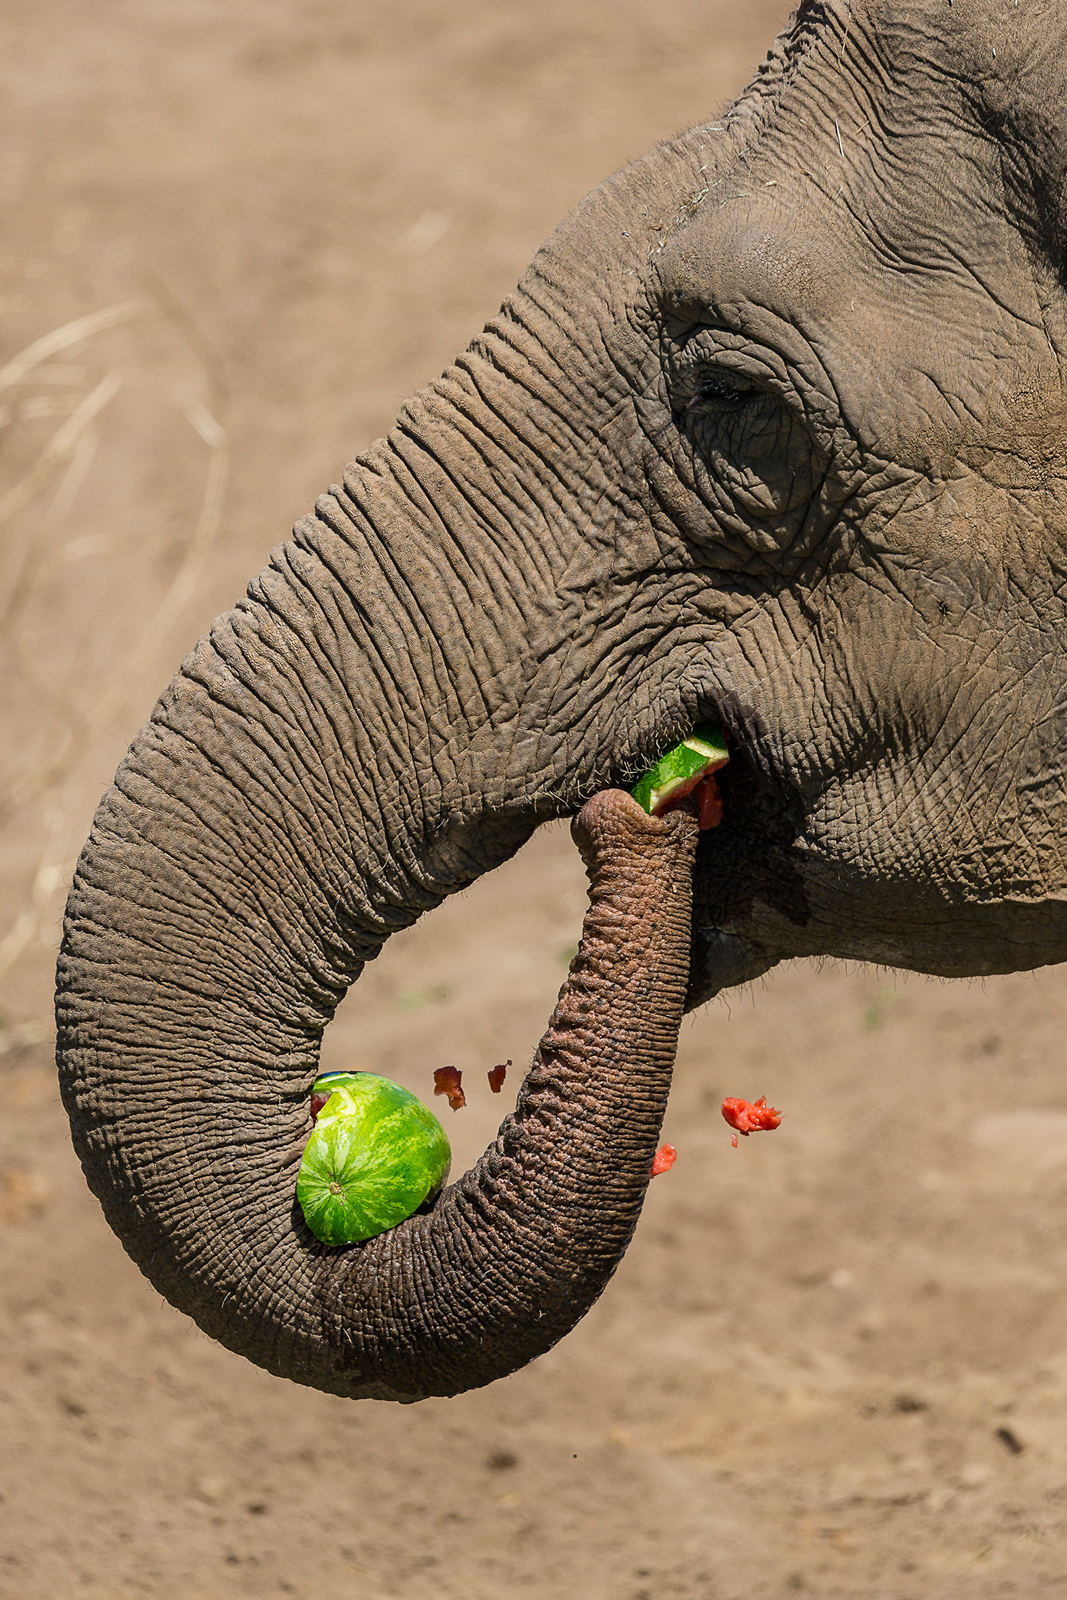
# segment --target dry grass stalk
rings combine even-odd
[[[40,493],[58,469],[74,450],[83,434],[106,404],[114,397],[122,383],[121,372],[111,371],[104,376],[55,433],[28,473],[0,499],[0,527]]]
[[[179,566],[130,653],[115,672],[109,688],[83,713],[72,696],[57,694],[38,678],[21,619],[34,593],[63,565],[114,551],[124,542],[106,535],[75,539],[49,555],[43,536],[72,510],[93,460],[97,442],[96,421],[125,381],[138,375],[117,367],[107,372],[69,414],[23,478],[0,498],[0,527],[31,502],[66,463],[66,471],[4,611],[5,634],[14,643],[21,676],[40,696],[53,702],[53,714],[62,724],[47,758],[27,766],[0,795],[0,828],[6,826],[17,812],[68,777],[95,740],[120,713],[140,687],[152,661],[201,579],[220,527],[229,473],[229,438],[222,419],[229,399],[223,365],[204,333],[159,279],[147,274],[144,285],[157,308],[175,328],[199,365],[211,400],[210,407],[188,388],[169,388],[169,395],[208,450],[207,470],[199,513]],[[131,299],[69,322],[37,340],[0,369],[0,392],[26,381],[56,354],[143,315],[152,302]],[[51,899],[68,881],[74,864],[57,859],[52,829],[25,901],[0,943],[0,975],[6,972],[42,931]],[[45,1038],[51,1024],[40,1020],[7,1029],[0,1022],[0,1054]],[[85,382],[86,369],[53,370],[56,383]],[[141,542],[142,556],[163,542],[159,538]]]
[[[68,322],[32,343],[0,369],[0,392],[24,381],[31,371],[52,356],[82,343],[100,333],[132,320],[144,312],[146,303],[140,299],[130,299]]]

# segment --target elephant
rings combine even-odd
[[[149,1280],[212,1336],[273,1372],[337,1395],[409,1401],[461,1392],[511,1372],[559,1340],[603,1290],[629,1241],[645,1194],[682,1013],[794,956],[849,957],[954,978],[1032,968],[1067,957],[1067,413],[1063,377],[1067,346],[1067,2],[1037,8],[993,0],[803,0],[736,104],[635,161],[595,189],[550,237],[498,314],[445,374],[404,406],[392,431],[358,458],[182,663],[101,802],[68,899],[57,986],[58,1066],[77,1153],[111,1224]],[[582,945],[517,1103],[488,1152],[429,1209],[368,1243],[334,1250],[314,1240],[293,1204],[322,1033],[343,995],[390,935],[511,856],[544,820],[570,817],[592,881]],[[650,819],[625,793],[665,750],[707,721],[728,730],[720,825],[701,831],[686,808]]]

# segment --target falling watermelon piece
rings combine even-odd
[[[755,1131],[770,1131],[779,1127],[783,1114],[775,1108],[768,1106],[766,1096],[762,1096],[752,1103],[740,1098],[725,1098],[721,1107],[721,1114],[728,1124],[734,1130],[731,1141],[733,1147],[738,1148],[738,1133],[746,1137]]]

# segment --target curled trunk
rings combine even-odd
[[[590,876],[590,900],[580,948],[512,1115],[482,1159],[441,1197],[435,1208],[360,1246],[329,1251],[309,1235],[295,1202],[292,1139],[265,1144],[261,1117],[250,1116],[244,1137],[194,1085],[162,1097],[155,1124],[142,1108],[136,1130],[121,1131],[121,1070],[104,1075],[73,1047],[89,995],[91,965],[65,956],[60,1008],[64,1091],[88,1177],[133,1257],[171,1300],[220,1341],[279,1375],[345,1396],[402,1400],[454,1394],[501,1377],[547,1350],[572,1327],[599,1295],[629,1242],[643,1200],[667,1096],[687,984],[695,822],[683,813],[650,819],[623,793],[608,790],[587,803],[573,827]],[[306,1124],[307,1066],[278,1060],[273,1091],[253,1068],[247,1085],[231,1077],[231,1094],[287,1105]],[[188,1190],[166,1156],[176,1137],[188,1156]]]

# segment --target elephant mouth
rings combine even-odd
[[[701,831],[694,868],[690,976],[685,1010],[693,1010],[723,990],[752,981],[795,952],[794,939],[810,920],[810,909],[792,848],[803,823],[803,808],[798,795],[784,790],[752,757],[745,745],[732,737],[730,762],[714,775],[719,805],[718,825]],[[767,912],[777,926],[787,925],[791,936],[779,947],[766,939]]]
[[[723,806],[720,825],[700,834],[694,864],[690,967],[685,1009],[692,1010],[729,988],[753,981],[782,961],[811,955],[877,963],[949,978],[966,978],[1031,969],[1067,960],[1067,895],[1054,889],[1042,895],[1011,894],[995,883],[981,900],[951,851],[941,851],[939,875],[930,872],[894,837],[891,842],[903,869],[870,871],[868,832],[838,840],[835,851],[823,849],[819,834],[821,795],[808,788],[806,793],[760,759],[762,739],[756,738],[734,737],[729,764],[716,776]],[[864,815],[854,796],[854,813]]]
[[[690,1012],[724,990],[756,979],[780,961],[800,952],[811,913],[792,847],[804,824],[804,807],[798,790],[774,774],[756,755],[764,729],[759,714],[749,706],[705,704],[697,717],[687,713],[693,727],[711,723],[726,730],[730,753],[728,761],[693,775],[655,814],[684,808],[698,820],[700,831],[694,867],[690,973],[685,1009]]]

